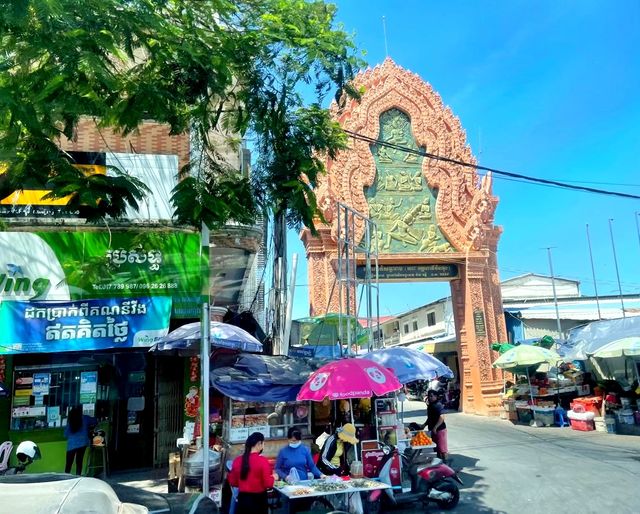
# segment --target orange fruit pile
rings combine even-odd
[[[411,440],[410,442],[411,446],[427,446],[432,444],[432,439],[424,432],[418,432]]]

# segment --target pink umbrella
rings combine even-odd
[[[313,373],[302,387],[297,396],[297,400],[307,400],[320,402],[326,398],[333,400],[359,398],[369,398],[375,395],[380,396],[401,389],[402,385],[392,372],[370,360],[350,358],[333,361],[323,366]]]

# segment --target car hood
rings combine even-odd
[[[109,485],[99,479],[62,474],[44,473],[0,477],[0,495],[2,508],[9,512],[17,512],[24,514],[148,514],[148,508],[139,505],[122,503]]]

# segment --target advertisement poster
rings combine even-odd
[[[80,378],[80,404],[93,404],[96,402],[97,390],[97,371],[91,371],[89,372],[82,372]]]
[[[47,421],[50,426],[58,426],[60,419],[60,406],[50,406],[47,410]]]
[[[0,334],[0,351],[5,354],[30,352],[41,353],[138,347],[150,347],[168,333],[171,308],[171,297],[138,297],[140,298],[92,300],[72,302],[4,302],[0,304],[0,326],[7,327]]]
[[[48,373],[34,373],[33,378],[32,395],[37,397],[40,396],[48,395],[50,386],[51,375]]]
[[[191,232],[158,232],[127,230],[110,231],[96,232],[81,231],[37,232],[0,232],[0,304],[9,301],[77,301],[91,299],[154,297],[166,297],[172,299],[173,317],[178,318],[198,317],[203,278],[208,270],[207,255],[202,255],[199,234]]]

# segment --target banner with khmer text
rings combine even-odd
[[[171,297],[165,296],[154,297],[120,298],[67,302],[7,301],[0,303],[0,354],[29,353],[43,353],[139,347],[149,347],[168,333],[171,310]]]

